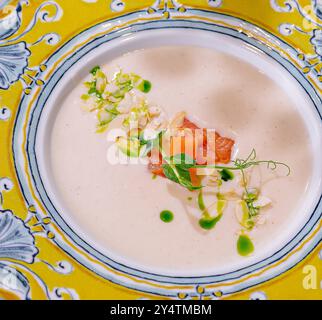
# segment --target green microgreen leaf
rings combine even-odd
[[[177,183],[179,183],[179,179],[174,167],[168,164],[163,164],[162,167],[163,167],[163,171],[165,175],[168,179]]]
[[[91,69],[90,73],[91,73],[94,77],[99,69],[100,71],[100,66],[95,66],[95,67]]]
[[[87,94],[83,94],[81,97],[82,100],[86,101],[91,97]]]
[[[180,154],[170,157],[164,157],[164,159],[167,163],[162,165],[163,170],[166,177],[171,180],[181,185],[191,191],[200,189],[202,186],[194,186],[192,183],[189,169],[193,167],[196,162],[189,156],[185,154]]]

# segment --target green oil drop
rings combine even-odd
[[[243,234],[241,234],[238,239],[237,244],[237,250],[240,256],[247,256],[251,254],[254,250],[254,246],[251,240],[247,235]]]
[[[169,210],[165,210],[160,213],[160,218],[163,222],[167,223],[171,222],[174,218],[174,214],[170,211]]]

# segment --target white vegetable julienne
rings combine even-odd
[[[263,196],[259,196],[257,200],[254,201],[254,206],[256,207],[260,207],[262,208],[267,206],[271,204],[272,203],[271,199],[270,199],[267,197]]]

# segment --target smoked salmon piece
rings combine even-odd
[[[195,130],[200,129],[197,125],[185,117],[182,126],[178,129],[189,129],[193,132],[185,133],[183,137],[174,137],[171,141],[170,155],[173,155],[181,153],[187,153],[196,160],[197,164],[210,164],[209,159],[215,160],[210,163],[221,163],[225,164],[229,163],[231,159],[232,149],[235,143],[232,139],[225,137],[214,131],[207,131],[207,129],[203,129],[202,133],[199,138],[195,139]],[[148,168],[153,174],[165,177],[162,166],[162,157],[160,156],[160,161],[156,161],[150,158],[150,162]],[[196,168],[192,168],[189,170],[192,183],[195,185],[200,185],[200,180],[196,173]],[[198,145],[195,149],[195,141],[197,141]]]
[[[231,159],[232,149],[235,143],[232,139],[226,137],[222,137],[219,133],[215,132],[215,136],[211,139],[215,141],[213,145],[209,144],[208,146],[208,136],[212,134],[212,132],[207,133],[207,129],[203,129],[203,150],[199,149],[199,153],[204,153],[194,156],[195,160],[199,156],[201,159],[207,152],[213,152],[215,156],[215,163],[221,163],[225,164],[229,163]],[[183,122],[182,129],[189,129],[193,130],[200,129],[198,126],[185,117]]]
[[[191,182],[194,187],[197,187],[201,185],[201,181],[200,176],[198,176],[197,172],[197,168],[190,168],[189,170]]]
[[[216,138],[215,150],[216,158],[216,162],[225,164],[229,163],[231,159],[232,149],[234,145],[235,141],[229,138],[223,137],[219,135],[217,139]]]
[[[198,126],[185,117],[183,123],[181,127],[183,129],[190,129],[194,130],[197,129],[201,129]]]
[[[149,172],[150,170],[152,174],[164,177],[166,177],[163,171],[162,165],[161,163],[157,164],[154,164],[150,162],[148,165]]]

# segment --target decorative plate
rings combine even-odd
[[[39,120],[54,89],[79,59],[91,54],[96,47],[111,45],[121,37],[150,30],[183,29],[203,30],[236,38],[256,48],[281,65],[300,83],[315,106],[315,113],[321,117],[322,59],[322,0],[267,0],[255,1],[195,0],[143,0],[139,1],[119,0],[57,0],[47,1],[25,0],[18,1],[0,0],[0,148],[1,152],[0,179],[0,299],[150,299],[163,298],[186,299],[320,299],[322,273],[321,220],[322,206],[321,197],[315,201],[315,209],[297,234],[280,250],[259,262],[231,273],[186,278],[172,277],[147,272],[118,263],[89,245],[70,228],[56,209],[46,191],[37,163],[37,151],[35,145]]]

